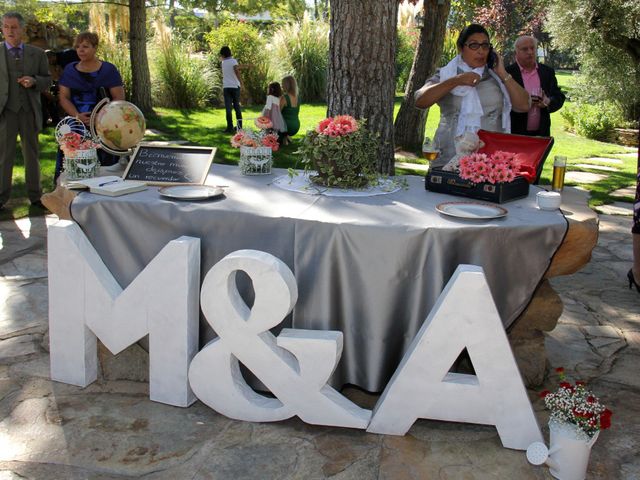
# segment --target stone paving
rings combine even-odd
[[[0,357],[0,479],[292,479],[551,479],[547,468],[528,465],[523,452],[503,449],[494,427],[419,420],[404,437],[382,436],[355,430],[310,426],[297,419],[271,424],[256,424],[226,419],[199,402],[186,409],[150,402],[146,381],[100,379],[85,389],[49,381],[47,313],[46,225],[58,220],[53,216],[0,222]],[[575,275],[554,278],[551,282],[566,306],[557,327],[546,338],[550,367],[563,366],[574,379],[584,379],[614,412],[612,429],[602,432],[592,451],[588,479],[640,479],[640,377],[637,372],[640,361],[640,293],[628,289],[625,275],[631,264],[630,217],[600,215],[600,237],[591,262]],[[361,405],[370,408],[378,397],[350,388],[344,393]],[[537,416],[547,438],[547,414],[535,391],[529,391]],[[556,378],[550,377],[544,387],[555,388]],[[130,349],[120,354],[127,361]]]

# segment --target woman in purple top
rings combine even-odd
[[[111,63],[98,59],[96,55],[99,39],[95,33],[89,32],[83,32],[76,37],[74,47],[80,60],[69,64],[65,68],[59,82],[60,105],[68,115],[75,117],[88,126],[92,109],[103,98],[107,96],[113,100],[125,100],[125,95],[122,78],[116,67]],[[99,157],[102,165],[112,165],[117,162],[117,157],[99,150]],[[56,178],[61,167],[61,158],[56,167]]]

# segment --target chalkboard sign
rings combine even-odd
[[[143,181],[150,185],[189,184],[204,184],[216,151],[215,147],[169,146],[163,146],[141,143],[136,149],[123,176],[124,179]]]

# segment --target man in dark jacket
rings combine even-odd
[[[530,36],[520,36],[515,43],[516,62],[510,65],[506,69],[518,83],[530,93],[532,98],[532,106],[527,113],[511,112],[511,133],[535,136],[550,136],[550,113],[560,110],[565,100],[565,96],[558,86],[554,69],[543,64],[537,63],[537,42],[535,38]]]
[[[41,192],[38,135],[42,127],[42,115],[40,93],[48,88],[51,82],[47,57],[44,51],[36,47],[23,43],[24,19],[19,13],[9,12],[2,15],[2,31],[5,41],[0,43],[0,130],[1,134],[0,139],[0,210],[9,199],[12,186],[12,175],[16,151],[17,138],[19,134],[24,159],[27,194],[32,204],[40,205]]]

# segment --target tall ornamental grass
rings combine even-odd
[[[99,48],[98,57],[103,60],[114,64],[118,70],[122,78],[125,91],[125,98],[130,101],[132,90],[132,79],[130,55],[128,45],[124,47],[122,44],[110,43],[101,40]]]
[[[171,31],[159,20],[156,24],[155,45],[154,79],[152,89],[154,105],[172,108],[187,109],[202,108],[210,104],[212,100],[220,90],[220,80],[218,75],[207,66],[206,58],[194,55],[186,42],[173,36]]]
[[[322,21],[311,21],[306,13],[301,23],[283,25],[274,32],[272,39],[272,57],[280,76],[287,75],[293,75],[297,80],[301,99],[307,102],[325,101],[326,97],[329,39],[329,24]]]
[[[444,40],[440,63],[439,67],[447,65],[458,53],[456,42],[460,32],[453,30],[447,30]]]

